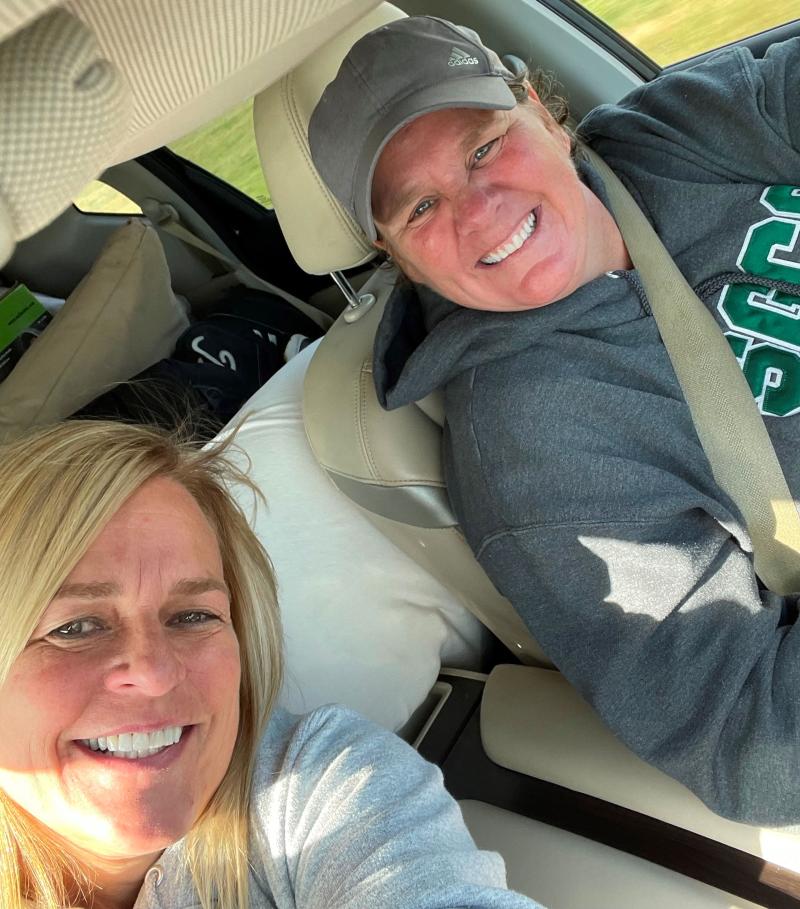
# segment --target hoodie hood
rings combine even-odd
[[[376,335],[374,349],[374,379],[379,400],[384,408],[391,410],[419,400],[464,372],[495,360],[511,356],[537,343],[558,329],[578,330],[585,320],[594,321],[589,314],[603,298],[607,304],[609,295],[597,293],[597,283],[609,280],[603,276],[581,287],[568,297],[535,309],[512,312],[501,312],[467,309],[446,299],[428,287],[401,278],[388,300]],[[609,208],[605,189],[599,177],[590,166],[581,160],[577,166],[581,177]],[[626,294],[626,288],[618,287],[620,298]]]
[[[562,305],[572,298],[530,311],[503,313],[466,309],[445,299],[428,287],[401,280],[390,296],[376,335],[374,350],[374,379],[379,400],[383,407],[390,410],[418,400],[446,384],[461,373],[493,360],[512,355],[534,344],[565,322]]]

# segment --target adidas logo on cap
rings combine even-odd
[[[448,66],[477,65],[481,62],[478,59],[460,48],[453,47],[448,62]]]

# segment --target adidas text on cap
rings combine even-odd
[[[314,165],[333,194],[373,241],[378,238],[371,212],[372,177],[381,152],[391,137],[412,119],[437,110],[460,107],[511,110],[517,101],[506,82],[514,77],[494,52],[484,46],[476,32],[432,16],[402,18],[368,33],[352,46],[333,81],[327,86],[309,121],[309,143]]]

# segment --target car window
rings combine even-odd
[[[109,185],[99,180],[95,180],[88,184],[80,194],[73,200],[76,207],[81,211],[86,213],[127,215],[134,214],[142,214],[141,208],[132,200],[125,195]]]
[[[799,9],[797,0],[772,0],[755,4],[750,0],[613,0],[583,0],[582,5],[660,65],[666,66],[797,19]]]
[[[252,98],[168,146],[174,152],[198,165],[241,191],[267,208],[271,208],[271,200],[264,178],[255,142],[252,123]]]

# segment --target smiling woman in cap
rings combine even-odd
[[[429,16],[395,21],[356,43],[312,116],[308,134],[315,163],[329,187],[376,246],[387,251],[406,276],[389,298],[376,336],[373,370],[379,400],[395,408],[444,388],[446,425],[444,457],[449,494],[470,546],[498,588],[509,598],[545,651],[621,739],[644,758],[687,785],[715,811],[738,820],[771,824],[800,824],[800,735],[800,629],[795,602],[762,593],[745,521],[712,472],[652,314],[645,290],[607,205],[604,182],[525,76],[512,74],[472,31]],[[728,337],[763,415],[794,499],[800,502],[800,347],[797,336],[800,217],[800,38],[773,45],[761,60],[736,46],[686,70],[664,74],[615,104],[595,109],[578,125],[577,134],[618,174],[655,227],[668,251]],[[346,130],[337,114],[348,110]]]
[[[404,18],[371,32],[354,45],[314,111],[309,127],[309,142],[316,165],[329,187],[377,246],[387,251],[406,275],[465,307],[501,310],[524,309],[552,302],[606,271],[630,265],[617,224],[595,194],[580,180],[572,158],[572,136],[552,116],[529,83],[511,73],[473,31],[433,17]],[[341,130],[340,110],[349,110],[348,131]]]

